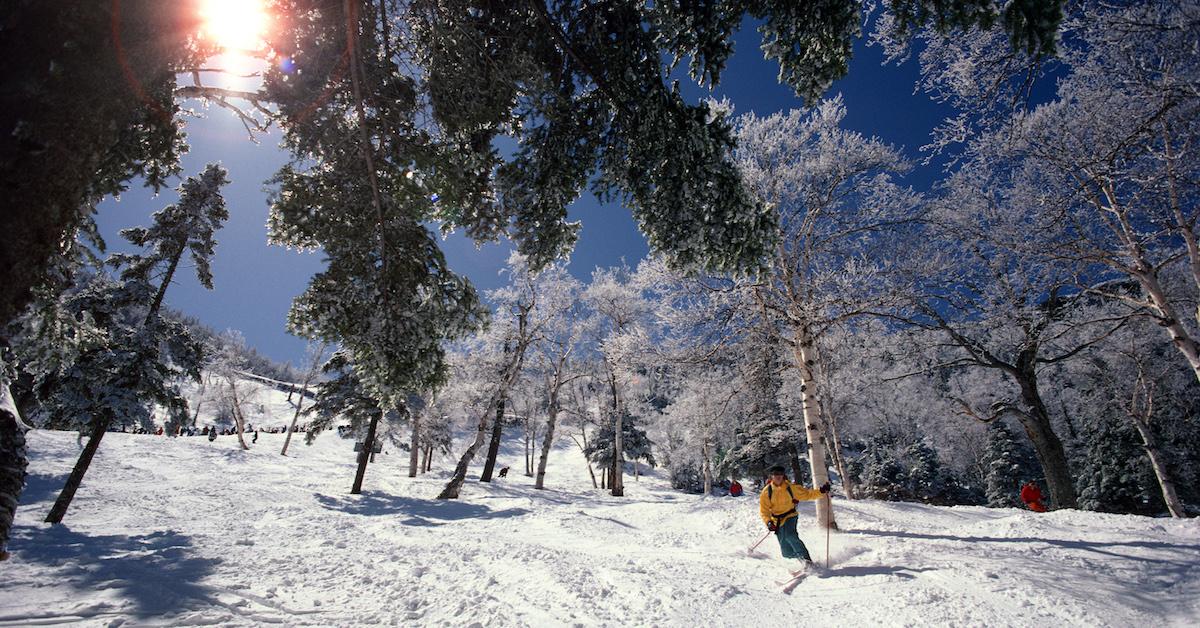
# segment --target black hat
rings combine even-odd
[[[785,471],[783,467],[779,465],[775,465],[768,469],[768,475],[786,475]]]

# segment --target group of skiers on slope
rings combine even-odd
[[[806,567],[812,564],[811,556],[797,532],[798,513],[795,506],[801,501],[814,501],[828,496],[831,488],[828,481],[815,490],[791,483],[787,478],[784,467],[774,466],[768,470],[769,480],[760,494],[759,503],[760,515],[768,530],[776,534],[784,559],[799,559]],[[1041,491],[1034,482],[1028,482],[1022,488],[1020,494],[1022,500],[1030,510],[1037,512],[1047,512]],[[741,494],[741,485],[734,482],[729,494],[736,497]],[[738,492],[735,496],[734,486]]]

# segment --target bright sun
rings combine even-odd
[[[248,51],[260,49],[263,44],[262,40],[267,23],[267,19],[262,0],[203,0],[201,13],[204,23],[204,34],[226,50]]]

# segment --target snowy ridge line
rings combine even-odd
[[[234,370],[235,373],[244,378],[256,381],[272,387],[281,392],[289,393],[293,392],[300,394],[309,399],[315,399],[315,392],[311,384],[306,390],[302,384],[287,382],[270,378],[246,371]]]

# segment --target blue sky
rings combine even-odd
[[[229,112],[213,106],[203,119],[189,121],[187,130],[192,150],[183,158],[184,174],[195,175],[209,162],[220,161],[229,172],[230,185],[224,190],[231,217],[218,235],[218,245],[213,263],[214,291],[203,290],[191,273],[172,286],[166,295],[169,306],[196,316],[217,330],[236,329],[244,333],[247,343],[273,359],[301,363],[307,341],[289,335],[283,327],[291,299],[303,291],[310,277],[324,266],[319,253],[301,253],[266,245],[267,191],[264,183],[286,160],[286,154],[276,146],[280,137],[277,131],[261,138],[258,145],[249,142],[244,128]],[[912,94],[917,72],[914,62],[881,68],[882,51],[859,42],[848,76],[835,84],[828,95],[842,94],[847,108],[846,126],[905,148],[913,157],[946,111],[922,94]],[[571,207],[571,218],[583,222],[580,237],[568,269],[583,280],[589,278],[594,267],[617,265],[623,259],[632,265],[645,256],[648,250],[627,209],[615,204],[603,205],[587,194]],[[735,54],[714,94],[732,100],[738,113],[755,112],[761,115],[801,106],[800,100],[776,81],[778,66],[762,59],[757,31],[746,27],[738,36]],[[172,190],[155,197],[147,190],[139,188],[100,204],[97,221],[111,251],[121,249],[120,229],[149,223],[149,215],[176,199]],[[499,271],[509,251],[505,245],[489,244],[478,248],[463,236],[452,236],[442,243],[452,269],[469,277],[481,291],[501,285]],[[938,176],[935,168],[918,168],[906,179],[910,185],[923,190]],[[705,93],[699,87],[690,87],[684,92],[698,99]]]

